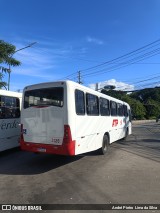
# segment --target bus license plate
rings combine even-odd
[[[46,152],[46,149],[44,148],[38,148],[37,151],[42,152]]]

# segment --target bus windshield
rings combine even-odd
[[[38,107],[53,106],[62,107],[63,105],[63,88],[61,87],[55,87],[53,88],[46,88],[31,90],[26,91],[24,95],[24,109],[31,107]]]

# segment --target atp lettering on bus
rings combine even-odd
[[[112,123],[112,127],[114,127],[118,126],[118,119],[113,119]]]

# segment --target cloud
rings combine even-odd
[[[129,91],[134,90],[134,85],[132,85],[119,81],[114,80],[116,79],[110,79],[110,80],[102,82],[99,82],[98,85],[98,89],[104,88],[104,86],[112,85],[116,87],[115,90]],[[96,84],[90,84],[89,87],[95,90],[96,86]]]
[[[57,71],[60,65],[61,67],[61,61],[65,59],[63,58],[69,57],[72,52],[72,47],[68,46],[64,47],[59,45],[59,47],[54,47],[53,48],[54,44],[50,42],[43,44],[45,43],[39,41],[38,43],[31,47],[18,51],[13,55],[17,60],[21,61],[21,66],[19,67],[12,67],[12,71],[14,74],[23,75],[34,77],[38,77],[48,79],[52,79],[55,75],[55,71],[57,68]],[[14,44],[17,48],[17,50],[22,48],[25,45],[18,43]],[[56,78],[60,78],[59,72],[56,76],[58,77]],[[30,43],[32,42],[27,42]]]
[[[13,74],[21,75],[24,76],[33,77],[42,78],[42,79],[50,81],[51,80],[56,79],[61,77],[59,75],[55,75],[55,73],[47,72],[46,74],[46,69],[37,69],[32,67],[28,68],[30,67],[26,68],[18,67],[17,68],[13,68]]]
[[[23,88],[25,85],[37,83],[45,81],[53,81],[63,79],[65,75],[69,75],[70,70],[74,68],[75,64],[74,60],[84,60],[88,49],[84,44],[84,37],[78,42],[75,40],[67,41],[67,42],[60,40],[56,40],[52,38],[42,37],[38,36],[30,38],[31,36],[24,38],[20,37],[16,35],[12,37],[9,37],[8,42],[14,44],[16,47],[16,51],[13,56],[15,58],[21,62],[21,65],[18,67],[11,67],[12,74],[11,75],[11,82],[10,87],[12,90],[19,89]],[[30,47],[26,47],[30,44],[34,42],[35,40],[37,43]],[[8,80],[8,74],[5,75],[6,83]]]
[[[102,40],[88,36],[87,35],[87,39],[86,37],[87,42],[96,44],[101,45],[105,43],[102,41]]]
[[[56,67],[56,63],[52,58],[50,55],[42,53],[43,52],[39,52],[35,49],[30,48],[26,49],[22,50],[24,51],[20,51],[16,53],[15,53],[14,57],[20,61],[21,61],[21,66],[17,67],[12,67],[11,69],[14,74],[26,76],[35,77],[44,77],[45,79],[49,78],[46,72],[46,70],[52,70]]]
[[[32,40],[29,37],[28,39],[17,37],[12,38],[14,44],[17,50],[21,49],[36,41],[37,43],[32,46],[16,52],[13,56],[14,57],[21,62],[21,66],[17,67],[11,67],[12,74],[12,81],[15,76],[15,79],[22,79],[18,81],[23,81],[23,79],[27,79],[25,84],[31,84],[38,81],[52,81],[62,79],[66,75],[70,75],[67,73],[74,72],[69,70],[74,69],[75,63],[77,63],[72,60],[85,60],[88,49],[84,43],[84,36],[78,43],[77,40],[64,42],[65,41],[51,39],[46,37],[47,38],[42,38],[37,35],[37,38],[33,37]]]

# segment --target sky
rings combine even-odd
[[[84,85],[88,86],[94,89],[97,82],[99,89],[106,85],[115,85],[117,89],[126,90],[140,89],[146,87],[152,87],[160,85],[160,26],[160,0],[22,0],[0,0],[1,9],[0,18],[0,40],[3,40],[16,46],[16,50],[26,47],[34,42],[37,42],[32,46],[16,52],[13,56],[22,63],[20,67],[12,67],[10,90],[15,91],[19,90],[22,91],[25,86],[37,83],[69,79],[74,81],[78,81],[78,71]],[[8,76],[6,73],[3,80],[8,81]]]

